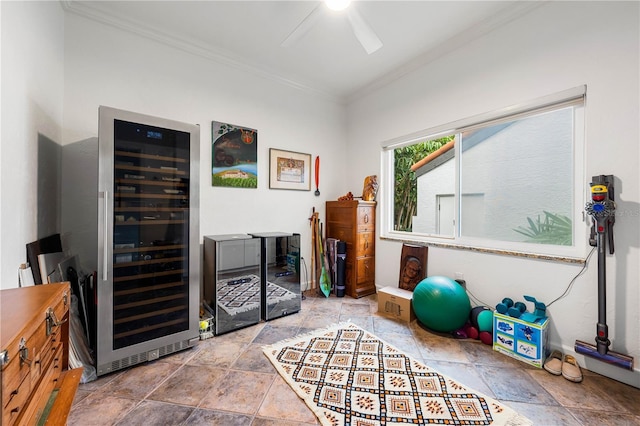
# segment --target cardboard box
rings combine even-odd
[[[548,331],[549,319],[546,317],[538,320],[534,323],[527,322],[520,319],[511,317],[507,315],[494,312],[493,329],[493,349],[534,366],[541,368],[544,362],[548,345]]]
[[[385,287],[377,290],[378,304],[378,310],[381,314],[408,322],[412,321],[415,317],[412,306],[412,302],[413,292],[395,287]]]

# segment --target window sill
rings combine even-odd
[[[457,244],[418,240],[413,240],[397,237],[381,236],[380,239],[386,241],[392,241],[410,244],[414,244],[447,249],[472,251],[472,252],[492,254],[525,258],[539,260],[585,265],[586,258],[580,258],[565,256],[532,253],[528,252],[498,249],[483,248],[472,246]]]

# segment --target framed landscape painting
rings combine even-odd
[[[226,123],[212,121],[212,186],[247,188],[257,188],[258,179],[257,172],[257,147],[258,137],[257,130]]]

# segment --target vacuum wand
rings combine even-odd
[[[598,269],[598,318],[596,339],[597,351],[600,355],[606,355],[610,344],[608,337],[608,327],[606,323],[606,253],[606,243],[605,232],[597,232]],[[597,219],[597,228],[601,230],[600,219]]]
[[[591,246],[596,246],[598,254],[598,321],[596,327],[596,346],[577,340],[574,347],[577,352],[629,370],[633,370],[633,357],[609,350],[610,342],[608,335],[608,327],[606,323],[606,258],[607,240],[609,244],[609,253],[614,254],[613,235],[613,225],[615,221],[615,211],[616,207],[614,199],[613,175],[601,175],[592,177],[591,190],[591,201],[586,204],[585,210],[593,219],[590,242]]]

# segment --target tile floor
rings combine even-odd
[[[491,347],[475,341],[463,341],[437,336],[426,331],[414,322],[409,324],[385,318],[377,314],[376,295],[360,299],[306,297],[299,313],[198,342],[194,348],[119,372],[114,373],[80,386],[68,421],[68,425],[263,425],[318,425],[317,419],[281,378],[261,351],[262,346],[341,321],[349,320],[441,372],[480,392],[504,402],[539,425],[640,425],[640,390],[584,370],[585,377],[582,383],[576,384],[493,351]]]

